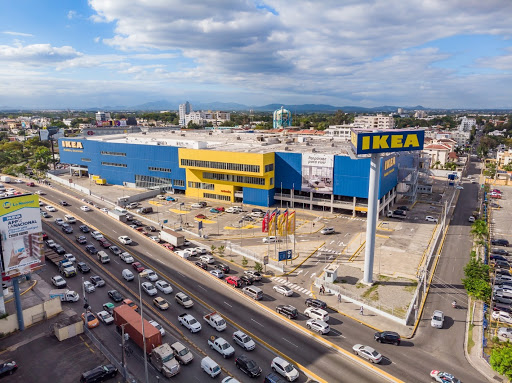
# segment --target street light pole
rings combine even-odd
[[[143,341],[143,350],[144,362],[145,378],[145,382],[148,383],[148,366],[147,361],[146,344],[146,340],[144,324],[143,311],[143,305],[141,291],[141,283],[140,279],[141,275],[144,276],[148,273],[144,271],[142,271],[142,272],[138,274],[139,294],[139,299],[141,314],[142,329]]]

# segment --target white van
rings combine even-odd
[[[127,214],[128,212],[127,210],[119,206],[115,206],[113,210],[114,210],[123,214]]]
[[[134,279],[134,274],[128,269],[124,269],[122,272],[122,274],[123,278],[127,281],[130,281]]]
[[[263,293],[261,289],[257,287],[253,286],[247,286],[242,289],[242,291],[243,293],[256,300],[258,300],[262,299],[263,295]]]
[[[99,261],[104,264],[110,262],[110,260],[109,255],[104,251],[102,250],[97,253],[98,262]]]
[[[218,364],[213,360],[209,357],[206,357],[201,360],[201,367],[209,376],[213,378],[220,374],[221,370]]]

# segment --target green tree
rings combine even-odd
[[[226,246],[222,245],[220,246],[219,246],[217,250],[219,255],[222,257],[224,256],[225,248],[225,247]]]
[[[210,249],[211,249],[212,254],[214,254],[215,251],[217,247],[216,246],[212,244]]]
[[[477,299],[486,301],[490,299],[492,291],[492,288],[489,283],[489,266],[484,264],[480,259],[472,258],[464,268],[464,272],[465,276],[462,280],[464,287],[469,295]]]
[[[242,259],[242,266],[245,267],[247,266],[248,262],[247,258],[244,256]]]
[[[263,271],[263,265],[261,263],[257,262],[255,262],[254,269],[256,271],[260,273]]]
[[[492,350],[489,362],[492,368],[499,373],[505,376],[509,379],[512,379],[512,344],[508,343],[504,344],[498,344]]]
[[[487,224],[484,220],[478,219],[479,220],[475,220],[471,226],[471,230],[470,232],[473,236],[478,242],[482,242],[485,241],[488,235],[488,228]]]

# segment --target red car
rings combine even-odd
[[[200,219],[208,219],[206,218],[208,217],[203,214],[199,214],[195,216],[195,218]]]
[[[31,187],[35,187],[35,183],[33,182],[27,182],[27,184],[26,185]]]
[[[42,232],[42,238],[43,240],[47,240],[49,237],[47,233],[46,232]]]
[[[167,243],[162,243],[162,246],[171,251],[175,250],[174,249],[174,248],[171,244]]]
[[[239,277],[235,276],[227,276],[225,279],[226,282],[231,285],[235,287],[241,287],[243,283],[242,282]]]
[[[145,267],[139,262],[134,262],[133,264],[132,262],[132,267],[139,273],[145,270]]]
[[[214,208],[220,212],[224,212],[225,210],[225,208],[223,207],[216,207]]]
[[[104,241],[100,241],[100,245],[104,248],[108,248],[113,245],[106,240],[102,240]]]

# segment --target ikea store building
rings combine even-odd
[[[72,171],[91,177],[98,176],[108,183],[140,188],[157,189],[173,193],[183,193],[189,197],[269,207],[273,205],[347,213],[366,212],[368,191],[370,158],[356,159],[349,156],[349,143],[334,138],[248,133],[233,131],[172,131],[165,131],[68,138],[59,138],[60,162],[70,164]],[[380,208],[381,212],[396,201],[398,180],[397,159],[395,155],[382,158],[379,190]]]

